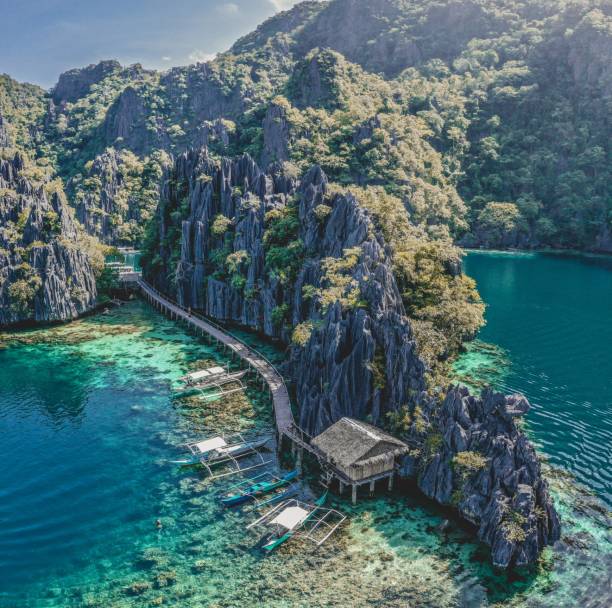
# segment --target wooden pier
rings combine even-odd
[[[280,436],[289,436],[289,431],[294,424],[288,390],[281,375],[272,363],[260,353],[215,323],[195,313],[188,310],[161,293],[140,278],[139,285],[146,298],[155,306],[173,319],[181,320],[190,326],[201,335],[207,335],[238,357],[260,376],[267,385],[272,398],[277,429]]]
[[[292,411],[289,392],[282,376],[275,366],[262,354],[213,321],[187,309],[160,292],[142,279],[138,278],[138,285],[145,297],[150,303],[172,319],[184,322],[198,334],[209,337],[243,361],[251,369],[259,375],[263,383],[267,385],[272,399],[279,443],[285,438],[289,440],[299,468],[301,468],[304,450],[316,458],[322,468],[322,481],[328,485],[334,478],[338,480],[341,494],[345,487],[352,487],[352,502],[355,504],[358,486],[369,485],[370,495],[374,491],[376,480],[388,479],[388,489],[392,488],[395,468],[369,477],[356,479],[350,477],[331,462],[331,458],[312,443],[313,439],[295,423]]]

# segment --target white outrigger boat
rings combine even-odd
[[[219,396],[223,396],[238,392],[244,391],[245,387],[242,380],[248,372],[248,370],[241,370],[234,372],[228,372],[221,375],[216,375],[215,377],[188,384],[185,388],[172,393],[174,398],[183,398],[200,394],[204,397],[213,398]],[[237,388],[224,389],[223,387],[229,384],[237,384]],[[218,389],[218,392],[213,395],[205,393],[212,389]]]
[[[187,386],[191,386],[196,385],[205,381],[212,381],[229,374],[229,369],[219,366],[214,366],[212,367],[195,371],[187,374],[180,378]]]
[[[211,478],[215,479],[254,469],[272,463],[271,459],[265,459],[261,451],[270,440],[271,436],[263,436],[246,439],[241,433],[227,436],[217,436],[197,442],[185,444],[191,455],[186,458],[172,462],[183,466],[200,465],[205,467]],[[239,461],[250,456],[257,458],[256,463],[250,466],[242,467]],[[213,472],[212,467],[223,464],[230,468],[230,471],[217,474]]]
[[[261,546],[266,551],[272,551],[285,542],[294,537],[306,538],[318,546],[322,545],[336,530],[346,518],[343,514],[336,510],[323,507],[327,497],[327,491],[313,504],[305,503],[296,499],[287,500],[278,505],[247,526],[247,530],[260,528],[266,530]]]

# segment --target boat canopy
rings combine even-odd
[[[184,377],[191,381],[201,380],[207,378],[225,373],[225,369],[219,366],[215,366],[207,369],[199,370],[188,374]]]
[[[293,506],[285,509],[273,519],[271,520],[270,524],[277,524],[289,530],[295,529],[309,515],[309,511],[298,506]]]
[[[224,438],[219,436],[194,444],[195,449],[202,454],[208,453],[210,451],[221,448],[226,447],[227,443]]]

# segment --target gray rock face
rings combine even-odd
[[[8,130],[8,124],[0,113],[0,148],[7,147],[11,147],[11,139]]]
[[[128,143],[134,151],[139,152],[158,143],[150,140],[150,132],[146,128],[145,123],[147,115],[145,105],[138,91],[133,86],[128,86],[120,95],[107,114],[103,127],[104,139],[112,145]]]
[[[35,189],[21,174],[24,159],[18,154],[10,161],[0,160],[0,327],[26,321],[52,321],[72,319],[94,307],[97,293],[94,274],[88,256],[77,246],[78,234],[70,213],[56,193],[48,198],[43,189]]]
[[[263,124],[264,147],[262,152],[261,163],[263,167],[267,167],[271,162],[283,162],[289,160],[289,151],[288,147],[289,139],[289,128],[285,108],[275,103],[271,103],[267,111]]]
[[[299,182],[285,176],[279,166],[272,165],[268,174],[261,171],[249,156],[214,162],[203,149],[180,155],[164,181],[158,219],[158,243],[144,263],[146,277],[183,304],[222,321],[237,323],[289,345],[286,373],[291,381],[299,411],[299,423],[306,432],[317,434],[345,415],[386,425],[388,413],[399,411],[410,403],[413,422],[409,435],[417,451],[404,464],[404,474],[416,476],[423,493],[443,504],[455,504],[461,516],[478,526],[478,537],[491,546],[494,564],[503,567],[533,562],[543,546],[559,538],[559,523],[534,450],[514,422],[530,407],[525,398],[486,393],[478,400],[463,389],[451,389],[443,403],[425,396],[424,366],[417,354],[412,332],[391,268],[391,261],[384,242],[369,216],[352,195],[330,194],[325,174],[315,166]],[[453,459],[462,452],[468,454],[466,474]],[[279,233],[292,232],[280,249],[274,249]],[[280,271],[274,260],[282,255]]]
[[[406,318],[384,246],[367,214],[352,196],[327,196],[327,178],[317,166],[305,176],[299,186],[280,172],[264,174],[247,155],[235,160],[224,159],[219,166],[209,159],[205,151],[187,153],[179,157],[162,196],[159,241],[165,244],[171,231],[178,227],[169,223],[181,200],[188,201],[188,210],[181,224],[180,257],[175,268],[171,266],[172,252],[160,246],[166,266],[151,277],[163,290],[175,293],[180,302],[223,321],[236,322],[289,344],[293,328],[305,322],[315,322],[304,347],[292,347],[290,367],[300,408],[300,422],[308,432],[319,432],[344,415],[354,415],[382,423],[386,412],[400,408],[411,392],[423,390],[423,365],[417,356],[410,326]],[[297,238],[304,246],[293,280],[284,281],[268,269],[270,250],[266,246],[266,213],[288,207],[290,197],[299,200]],[[319,292],[327,287],[322,261],[330,258],[341,259],[346,249],[356,250],[356,259],[347,276],[359,293],[361,302],[347,307],[336,302],[325,308],[304,296],[304,286]],[[220,273],[218,253],[221,249],[225,258],[233,254],[243,258],[240,280]],[[231,221],[232,227],[223,235],[214,234],[213,225],[219,214]],[[328,215],[322,220],[317,218],[315,210],[319,205],[329,205]],[[176,276],[175,283],[168,280],[166,276]],[[283,319],[278,319],[279,311],[283,311]]]
[[[528,411],[530,403],[520,395],[506,396],[486,390],[479,399],[470,395],[466,388],[450,388],[442,405],[430,402],[422,407],[432,429],[428,438],[416,437],[424,446],[438,444],[433,451],[423,447],[415,463],[405,463],[416,473],[419,486],[427,496],[444,505],[454,505],[462,516],[478,527],[478,537],[492,547],[493,565],[505,568],[512,565],[524,565],[534,562],[543,547],[556,541],[560,536],[560,522],[554,507],[534,448],[517,426],[516,419]]]
[[[119,170],[118,154],[111,149],[102,155],[96,157],[90,171],[90,176],[96,176],[100,179],[101,187],[99,192],[93,193],[86,193],[83,197],[76,200],[76,216],[88,233],[97,237],[103,242],[111,244],[119,242],[118,227],[113,223],[111,217],[119,210],[115,199],[121,188],[123,177]]]
[[[52,99],[57,104],[68,102],[74,102],[88,93],[92,85],[96,84],[112,73],[121,69],[121,65],[117,61],[111,60],[106,60],[97,64],[93,64],[81,69],[74,69],[61,74],[57,84],[52,91]]]

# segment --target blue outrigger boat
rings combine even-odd
[[[297,478],[299,473],[296,469],[278,478],[268,473],[264,473],[253,478],[245,480],[229,488],[229,489],[220,500],[222,504],[229,507],[236,506],[255,499],[259,496],[265,495],[289,484]]]

